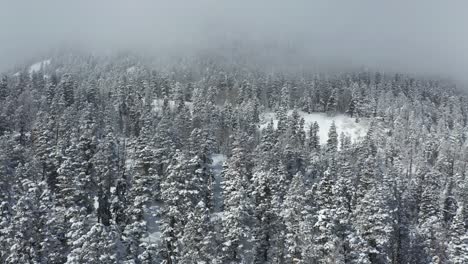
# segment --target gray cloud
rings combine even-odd
[[[468,2],[461,0],[415,0],[411,1],[397,0],[390,1],[360,0],[351,1],[339,0],[302,0],[288,1],[244,0],[230,1],[214,0],[184,1],[140,0],[62,1],[58,0],[26,1],[0,0],[0,69],[62,45],[76,45],[95,51],[130,49],[157,52],[177,51],[190,52],[209,47],[216,47],[232,41],[241,41],[246,46],[253,47],[277,58],[287,57],[294,53],[297,58],[303,58],[298,64],[307,62],[352,66],[365,66],[386,70],[444,75],[466,81],[468,64],[468,19],[464,13],[468,8]]]

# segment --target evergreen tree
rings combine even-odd
[[[7,98],[8,94],[8,80],[6,76],[3,76],[0,81],[0,101],[4,101]]]
[[[302,260],[302,248],[304,243],[302,235],[300,232],[300,226],[303,221],[305,221],[304,209],[306,202],[304,195],[306,189],[304,183],[303,175],[301,173],[297,173],[292,180],[283,205],[283,210],[282,214],[284,219],[286,230],[285,229],[286,256],[285,261],[289,263],[300,263]]]
[[[333,121],[331,125],[328,133],[327,146],[327,151],[332,154],[336,152],[338,147],[338,135],[334,121]]]
[[[248,167],[245,160],[244,151],[242,144],[239,139],[234,142],[234,146],[232,156],[224,167],[222,184],[224,204],[224,214],[221,233],[223,242],[222,247],[221,261],[225,263],[234,263],[242,261],[248,261],[248,246],[251,242],[252,238],[252,231],[249,225],[252,221],[252,203],[247,184],[249,180],[247,175],[248,171]]]
[[[448,254],[450,262],[456,264],[460,263],[464,263],[468,261],[468,237],[463,219],[463,210],[465,209],[463,204],[460,204],[457,213],[453,222],[450,228],[450,239],[448,247]]]
[[[306,260],[321,263],[339,263],[343,262],[343,257],[340,251],[339,239],[336,231],[337,227],[336,208],[333,193],[334,179],[336,171],[334,167],[330,167],[323,175],[318,184],[316,193],[317,199],[316,203],[318,211],[316,213],[316,219],[313,227],[314,231],[313,243],[314,247],[313,252],[309,252],[313,255],[307,256]]]
[[[209,215],[209,211],[201,200],[196,206],[193,212],[189,214],[188,220],[184,228],[184,233],[180,241],[183,246],[181,248],[181,253],[180,263],[212,263],[214,259],[215,238],[214,230]]]
[[[359,233],[367,243],[367,247],[363,251],[368,253],[371,263],[390,263],[389,254],[389,245],[392,231],[391,222],[391,217],[389,209],[386,203],[386,197],[382,196],[384,192],[381,187],[374,183],[371,188],[359,202],[354,213],[355,214],[356,228]]]
[[[39,263],[40,259],[40,249],[39,244],[41,240],[41,227],[43,218],[41,216],[39,210],[39,203],[38,196],[40,191],[36,183],[26,179],[21,182],[23,188],[29,191],[24,196],[20,198],[14,207],[12,208],[15,213],[12,217],[11,222],[11,226],[9,227],[8,244],[10,244],[9,253],[5,259],[5,263]]]
[[[63,91],[64,100],[67,108],[68,107],[70,106],[74,103],[75,99],[74,90],[75,90],[75,86],[74,82],[69,74],[64,74],[66,75],[62,76],[61,83],[60,81],[59,85]]]
[[[188,220],[183,216],[190,213],[200,201],[200,190],[203,186],[201,177],[195,173],[197,169],[196,162],[188,159],[185,153],[178,151],[168,169],[169,173],[167,177],[162,184],[162,195],[164,206],[162,232],[163,238],[165,242],[162,246],[160,254],[166,263],[172,263],[179,260],[181,250],[180,240],[183,235],[183,228]]]
[[[118,249],[117,236],[116,232],[101,224],[98,223],[91,227],[89,231],[80,238],[79,239],[80,243],[82,244],[80,248],[76,248],[70,252],[66,264],[82,263],[106,263],[104,264],[116,263],[117,259],[117,251]]]
[[[310,126],[309,131],[309,146],[311,150],[315,150],[318,151],[320,150],[320,143],[319,130],[319,126],[317,122],[315,122]]]

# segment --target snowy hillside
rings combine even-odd
[[[205,59],[156,71],[135,59],[117,58],[77,57],[57,57],[21,66],[18,78],[0,77],[0,263],[335,263],[347,259],[349,263],[467,263],[463,252],[468,246],[467,226],[468,176],[468,102],[466,96],[440,82],[401,76],[385,76],[380,73],[356,72],[334,76],[302,77],[225,68],[224,64],[210,63],[212,70],[205,70]],[[341,132],[349,137],[352,142],[339,142]],[[266,129],[272,122],[277,131]],[[146,111],[150,102],[154,112]],[[303,128],[306,133],[296,133]]]

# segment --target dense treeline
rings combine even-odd
[[[467,138],[468,106],[466,97],[448,82],[362,71],[342,74],[311,74],[271,73],[242,65],[225,65],[212,59],[184,60],[166,67],[154,67],[133,56],[99,57],[80,55],[58,55],[39,71],[24,70],[4,74],[0,83],[0,263],[468,263],[468,147]],[[348,115],[360,123],[364,119],[371,124],[367,135],[360,140],[353,140],[344,134],[339,135],[335,127],[306,126],[298,111]],[[275,112],[279,122],[259,130],[260,115],[267,110]],[[227,157],[219,176],[213,169],[212,157],[223,154]],[[328,130],[327,144],[320,145],[318,130]]]

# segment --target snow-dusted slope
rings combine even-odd
[[[321,144],[325,144],[328,138],[328,132],[331,125],[334,120],[339,135],[343,132],[348,136],[350,136],[353,141],[359,140],[360,138],[364,137],[368,129],[369,124],[367,120],[361,119],[359,123],[356,123],[355,119],[345,115],[339,115],[331,116],[325,113],[309,113],[298,111],[299,115],[304,118],[305,124],[305,129],[307,132],[311,124],[317,122],[320,128],[319,131],[320,140]],[[261,129],[265,128],[272,119],[276,128],[278,120],[276,117],[276,114],[272,112],[266,112],[261,115],[260,128]],[[292,115],[293,110],[288,111],[288,115]]]

